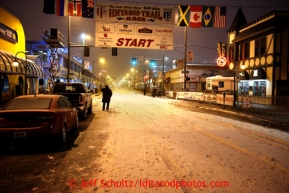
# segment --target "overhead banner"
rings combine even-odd
[[[143,24],[132,24],[116,23],[96,22],[96,30],[95,46],[100,47],[114,47],[127,48],[150,49],[158,49],[173,50],[174,26],[155,25]]]
[[[144,5],[136,5],[114,4],[97,4],[96,20],[97,22],[126,23],[135,23],[163,25],[175,25],[175,8],[173,7],[146,6]]]

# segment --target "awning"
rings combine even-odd
[[[266,74],[265,70],[261,68],[256,68],[258,69],[253,69],[250,74],[250,80],[259,79],[266,79]]]
[[[242,80],[249,80],[249,73],[245,70],[244,70],[240,72],[239,75],[239,79]]]
[[[27,59],[28,60],[24,59],[17,57],[16,56],[16,61],[20,64],[17,66],[13,66],[13,62],[15,61],[15,55],[11,53],[1,50],[0,51],[0,72],[4,73],[17,74],[25,74],[28,76],[26,77],[31,77],[42,78],[43,76],[43,71],[41,67],[31,60]]]

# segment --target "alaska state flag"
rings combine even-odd
[[[191,6],[190,9],[191,9],[190,18],[190,27],[197,28],[201,27],[202,25],[202,6]]]
[[[213,21],[214,11],[214,7],[210,6],[211,7],[203,6],[202,17],[202,27],[212,27],[213,25],[213,23],[214,19]]]

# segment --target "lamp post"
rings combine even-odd
[[[105,59],[103,58],[99,58],[101,59],[94,60],[93,63],[96,62],[96,61],[100,63],[101,65],[105,63]],[[102,82],[102,75],[104,74],[105,70],[101,69],[100,69],[99,73],[100,79],[101,84]],[[96,67],[95,68],[96,70]]]
[[[85,45],[85,39],[88,39],[90,36],[83,33],[82,35],[81,33],[81,37],[83,41],[83,45]]]
[[[25,66],[26,64],[25,69],[25,78],[24,85],[25,91],[25,95],[27,95],[27,85],[28,87],[27,82],[27,67],[28,69],[27,55],[26,53],[22,51],[18,51],[15,55],[15,59],[13,63],[13,66],[18,66],[19,64],[17,60],[17,56],[19,53],[23,53],[25,56]]]

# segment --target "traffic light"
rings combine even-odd
[[[113,47],[112,50],[112,56],[117,56],[117,48]]]
[[[137,64],[137,59],[136,58],[132,58],[132,63],[131,61],[132,65],[132,66],[136,66]]]
[[[90,55],[90,50],[89,46],[85,46],[84,49],[84,55],[85,57],[89,57]]]

